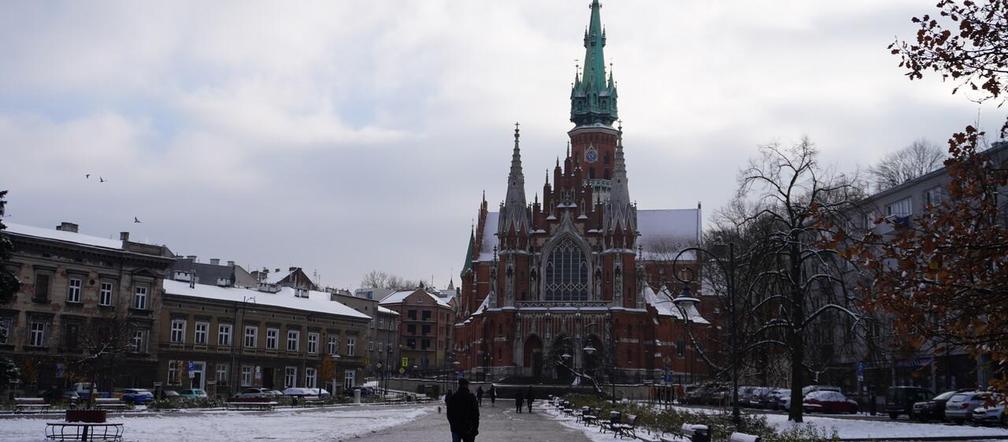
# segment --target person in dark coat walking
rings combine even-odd
[[[523,400],[524,398],[523,393],[519,390],[518,392],[517,390],[515,397],[516,405],[516,409],[517,413],[521,413],[522,412]]]
[[[458,382],[458,390],[447,399],[447,410],[446,414],[449,422],[453,442],[473,442],[478,434],[479,418],[478,404],[475,396],[469,391],[467,379],[460,379]]]
[[[525,398],[528,412],[531,413],[532,411],[532,405],[534,398],[533,391],[531,387],[532,386],[529,386],[526,393]]]
[[[497,396],[496,387],[491,384],[490,388],[489,389],[489,395],[492,408],[493,407],[495,406],[495,401]]]
[[[484,394],[484,392],[481,386],[477,388],[476,396],[478,403],[479,406],[482,407],[482,403]]]

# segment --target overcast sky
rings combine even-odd
[[[79,222],[82,233],[108,237],[128,229],[134,239],[168,245],[175,253],[234,260],[248,268],[301,266],[331,286],[355,288],[366,270],[378,269],[443,285],[461,269],[471,226],[484,188],[492,210],[505,195],[514,121],[522,122],[522,149],[528,197],[541,190],[546,170],[564,150],[569,128],[569,89],[576,59],[583,58],[582,35],[589,18],[588,1],[413,1],[373,0],[302,2],[5,2],[0,8],[0,188],[10,189],[7,222],[52,227],[63,221]],[[933,79],[908,82],[885,47],[898,35],[913,36],[911,16],[932,11],[934,0],[809,1],[611,0],[603,3],[602,18],[607,31],[606,55],[618,83],[631,195],[642,208],[687,208],[702,202],[707,217],[732,196],[738,169],[765,143],[810,137],[821,148],[823,160],[844,171],[869,163],[922,137],[943,144],[951,133],[977,120],[980,108]],[[987,106],[978,118],[990,133],[1000,125],[996,111]]]

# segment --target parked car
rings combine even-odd
[[[231,400],[238,401],[257,401],[272,400],[277,397],[269,389],[258,387],[244,388],[241,392],[233,396]]]
[[[154,397],[153,393],[146,389],[136,388],[128,388],[121,391],[121,400],[127,404],[140,405],[145,405],[154,401]]]
[[[91,391],[91,382],[80,382],[72,385],[69,389],[64,392],[64,397],[71,397],[75,396],[80,400],[86,400],[90,397]],[[95,386],[95,397],[111,397],[110,392],[99,392]]]
[[[962,390],[952,390],[940,394],[929,400],[917,402],[913,403],[913,411],[912,418],[915,418],[926,421],[933,420],[943,421],[945,417],[945,409],[947,401],[954,395]]]
[[[304,397],[326,397],[331,394],[325,389],[315,388],[311,388],[291,387],[283,390],[283,396]]]
[[[897,419],[900,414],[905,414],[914,420],[914,412],[913,405],[917,402],[926,401],[930,398],[934,397],[934,393],[929,390],[920,387],[908,386],[893,386],[888,388],[885,400],[885,411],[891,419]]]
[[[770,408],[770,394],[774,389],[770,387],[756,387],[753,391],[749,398],[748,405],[755,408]]]
[[[994,424],[1004,426],[1008,426],[1008,415],[1006,415],[1006,407],[1002,398],[999,403],[981,406],[974,409],[972,413],[972,419],[974,423],[981,424]]]
[[[840,387],[823,385],[810,385],[803,387],[802,392],[803,397],[807,395],[812,392],[819,391],[830,391],[841,392]]]
[[[972,419],[972,411],[978,407],[985,405],[991,398],[990,393],[978,391],[970,391],[968,392],[962,392],[954,394],[946,403],[945,416],[946,420],[957,424],[961,424]]]
[[[784,406],[785,400],[790,404],[790,399],[791,389],[778,388],[777,389],[773,389],[769,392],[767,401],[768,405],[767,408],[778,410],[786,409]]]
[[[163,393],[164,398],[168,400],[178,400],[182,397],[180,395],[177,391],[173,390],[164,390]]]
[[[207,393],[203,389],[193,388],[188,389],[184,389],[178,392],[179,397],[189,400],[202,399],[208,399]]]
[[[806,412],[839,413],[857,413],[859,408],[856,402],[847,398],[845,395],[837,391],[819,390],[821,391],[814,391],[806,395],[803,400],[803,407]]]

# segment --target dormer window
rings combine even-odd
[[[295,289],[295,296],[298,297],[303,298],[307,298],[309,297],[307,289],[300,288],[296,288],[298,289]]]

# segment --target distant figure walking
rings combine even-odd
[[[478,434],[479,418],[478,404],[475,396],[469,391],[467,379],[460,379],[458,382],[458,388],[455,393],[446,399],[447,405],[447,410],[446,414],[449,422],[453,442],[473,442]]]
[[[492,408],[493,407],[495,406],[495,401],[497,396],[496,387],[491,384],[490,388],[489,389],[489,395]]]
[[[518,392],[517,390],[515,397],[516,405],[516,409],[517,413],[521,413],[522,411],[523,402],[524,396],[523,398],[523,393],[519,390]]]
[[[484,394],[484,392],[481,386],[477,388],[476,396],[478,403],[479,406],[482,407],[482,403]]]
[[[534,398],[533,390],[532,390],[531,386],[529,386],[526,393],[525,398],[528,412],[531,413],[532,411],[532,406]]]

